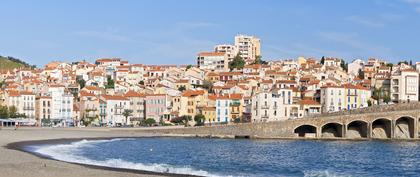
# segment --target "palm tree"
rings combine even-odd
[[[123,113],[122,113],[125,118],[126,119],[125,124],[128,125],[128,117],[132,115],[133,110],[127,109],[125,109]]]

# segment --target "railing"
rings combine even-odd
[[[420,102],[412,101],[409,103],[402,103],[386,105],[373,105],[369,107],[355,109],[342,111],[329,113],[325,113],[312,115],[305,116],[311,118],[316,118],[332,116],[349,115],[358,114],[362,114],[380,112],[404,111],[411,110],[416,110],[420,109]]]
[[[262,105],[261,108],[264,109],[269,109],[269,105]]]
[[[230,106],[240,106],[240,103],[230,103]]]
[[[24,107],[23,110],[34,110],[34,107]]]
[[[121,109],[125,107],[121,105],[117,105],[116,104],[115,109]]]

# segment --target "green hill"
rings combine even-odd
[[[22,67],[29,68],[34,68],[35,66],[36,65],[31,65],[19,59],[12,57],[6,57],[0,56],[0,70],[10,70],[16,68]]]

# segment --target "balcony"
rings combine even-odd
[[[269,105],[262,105],[261,108],[264,109],[269,109]]]
[[[393,86],[392,91],[392,92],[397,93],[395,92],[399,92],[399,90],[398,86]]]
[[[24,107],[23,110],[34,110],[34,107]]]
[[[117,105],[116,104],[115,109],[123,109],[125,107],[121,105]]]
[[[260,117],[268,119],[270,117],[267,115],[263,115]]]
[[[230,103],[230,106],[240,106],[240,103]]]
[[[100,113],[100,116],[106,116],[108,114],[104,113]]]

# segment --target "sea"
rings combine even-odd
[[[290,176],[318,177],[341,176],[370,176],[374,177],[383,176],[420,176],[420,142],[390,141],[332,141],[310,140],[267,140],[233,139],[189,138],[159,137],[149,137],[147,138],[120,138],[104,140],[82,140],[59,144],[42,144],[30,145],[24,148],[34,153],[57,160],[82,164],[165,173],[184,174],[202,176],[246,176],[255,177]]]

